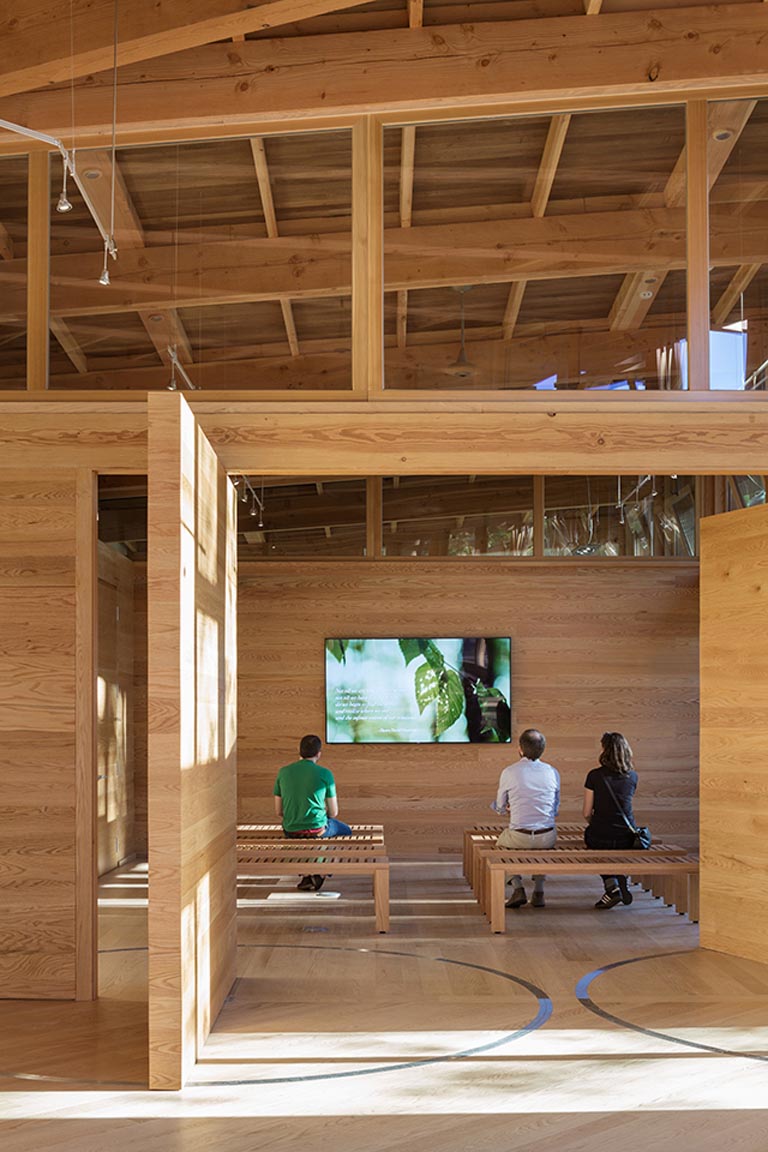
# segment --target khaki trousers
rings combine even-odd
[[[510,828],[503,831],[496,842],[496,848],[504,848],[517,851],[524,850],[549,849],[555,846],[557,838],[556,829],[543,833],[521,832]],[[534,887],[536,891],[543,891],[545,875],[533,875]],[[512,875],[510,882],[514,887],[523,887],[522,876],[518,875]]]

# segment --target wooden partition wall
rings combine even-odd
[[[547,755],[563,774],[563,818],[580,819],[585,774],[596,762],[600,736],[605,729],[624,731],[635,749],[640,779],[637,812],[658,834],[692,846],[697,836],[698,669],[698,584],[695,564],[522,562],[497,559],[485,561],[278,562],[241,564],[239,606],[239,816],[268,817],[272,810],[271,790],[277,767],[294,757],[299,737],[306,732],[324,733],[324,638],[336,636],[431,636],[494,635],[512,637],[513,731],[539,725],[548,737]],[[327,746],[322,760],[337,775],[342,819],[385,822],[389,849],[411,855],[459,851],[462,827],[488,819],[500,769],[517,756],[515,745],[399,745]]]
[[[184,399],[178,393],[150,396],[150,446],[148,536],[149,716],[149,1014],[150,1088],[180,1089],[235,977],[236,665],[236,551],[234,490]]]
[[[707,518],[701,527],[701,945],[720,951],[764,962],[768,952],[768,686],[768,506]]]
[[[96,957],[95,940],[94,672],[96,521],[95,477],[89,469],[60,468],[51,471],[4,469],[0,460],[0,812],[0,997],[35,999],[91,999],[95,994]]]

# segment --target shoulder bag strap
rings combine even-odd
[[[603,777],[604,782],[610,793],[617,810],[628,827],[633,833],[637,834],[637,829],[628,818],[623,808],[620,804],[615,794],[607,775]]]

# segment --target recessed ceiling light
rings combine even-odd
[[[163,321],[163,316],[160,314],[151,314],[149,317],[150,321],[155,323]]]
[[[733,130],[726,128],[722,128],[720,129],[716,129],[712,134],[712,138],[717,141],[722,142],[726,141],[732,138],[733,134]]]
[[[86,169],[84,173],[85,177],[90,180],[94,180],[100,178],[102,174],[100,170],[92,169]]]
[[[646,300],[652,298],[654,294],[651,290],[644,290],[639,293],[640,298]]]

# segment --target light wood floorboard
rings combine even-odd
[[[443,1152],[549,1152],[554,1145],[568,1152],[633,1152],[639,1149],[762,1152],[768,1145],[768,1113],[762,1111],[768,1082],[768,1051],[768,966],[697,949],[697,928],[643,892],[631,906],[600,914],[591,907],[600,890],[592,880],[566,877],[548,882],[546,908],[509,911],[507,936],[492,937],[460,874],[460,862],[451,860],[392,863],[392,929],[386,938],[374,933],[370,883],[364,878],[332,878],[325,883],[340,899],[311,895],[300,902],[267,900],[270,892],[292,892],[291,882],[257,880],[240,889],[238,983],[216,1022],[190,1085],[181,1093],[155,1093],[119,1083],[146,1079],[146,871],[128,866],[103,878],[100,917],[102,999],[93,1004],[1,1003],[0,1141],[5,1152],[102,1152],[287,1151],[300,1144],[351,1152],[418,1148]],[[644,957],[596,976],[587,993],[607,1013],[698,1047],[626,1028],[590,1012],[575,996],[576,982],[599,967]],[[551,996],[553,1013],[543,1028],[514,1037],[537,1013],[536,995],[503,975],[530,982]],[[21,1080],[10,1074],[68,1079]],[[457,1060],[457,1052],[486,1048]]]

